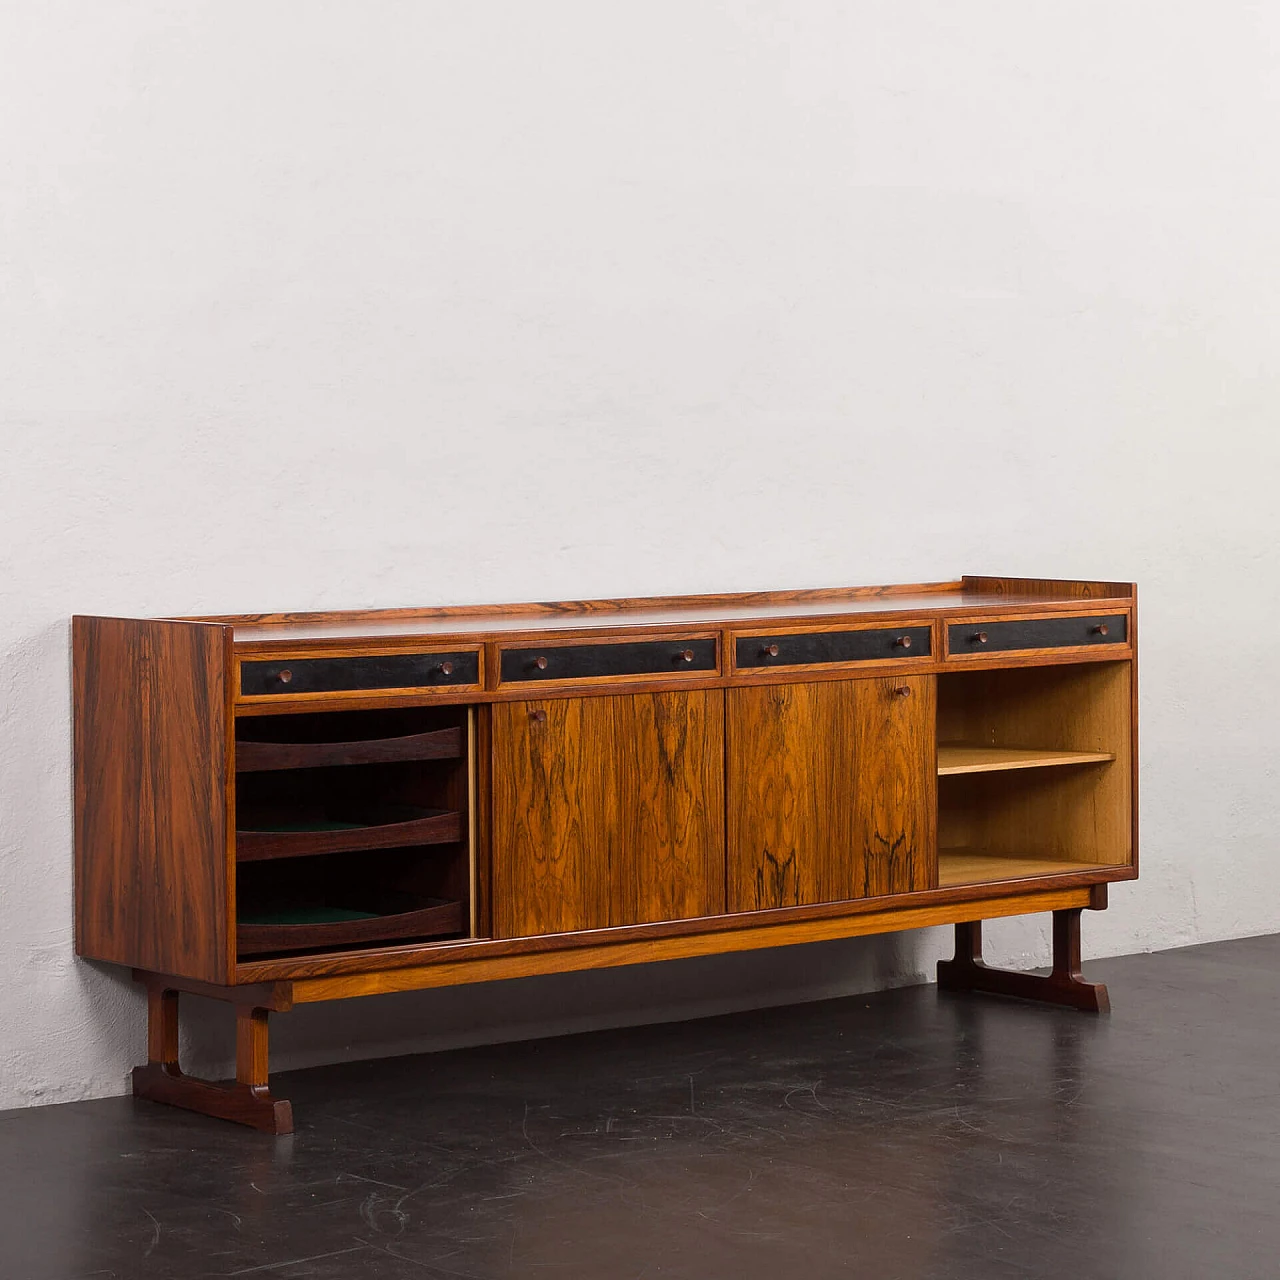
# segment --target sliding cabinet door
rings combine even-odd
[[[723,912],[725,890],[723,756],[724,695],[719,689],[657,694],[550,699],[493,705],[493,839],[492,844],[494,936],[516,937],[694,917]]]
[[[727,705],[727,909],[732,912],[820,903],[928,889],[936,884],[935,678],[896,677],[757,686],[729,690]]]

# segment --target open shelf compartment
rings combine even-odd
[[[942,888],[1099,871],[1130,865],[1132,860],[1131,667],[1127,661],[948,673],[938,680],[938,884]]]
[[[370,712],[350,711],[245,717],[237,723],[236,757],[237,953],[241,958],[315,955],[378,945],[471,936],[474,932],[475,864],[472,837],[472,711],[465,707],[429,707]]]

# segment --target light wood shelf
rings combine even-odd
[[[1107,869],[1115,864],[1070,861],[1058,859],[998,856],[975,849],[940,850],[938,855],[939,887],[943,888],[1061,874]]]
[[[1115,754],[1106,752],[1080,752],[1049,749],[1011,748],[960,743],[938,744],[937,753],[938,775],[943,776],[1110,762],[1115,760]]]

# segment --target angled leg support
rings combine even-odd
[[[268,1086],[268,1017],[271,1010],[282,1011],[289,1007],[288,997],[272,989],[203,988],[197,991],[236,1003],[237,1032],[236,1081],[218,1084],[183,1074],[178,1061],[178,1020],[179,990],[160,975],[135,973],[135,977],[148,985],[148,1064],[133,1069],[133,1095],[247,1125],[273,1135],[293,1132],[291,1102],[272,1098]],[[191,989],[197,984],[184,984],[182,989]]]
[[[1104,1014],[1110,1013],[1110,1001],[1105,985],[1085,981],[1081,971],[1080,927],[1081,907],[1053,911],[1053,970],[1048,976],[989,968],[981,958],[981,921],[956,923],[956,951],[954,959],[938,962],[937,977],[940,990],[980,992],[1073,1007],[1082,1011]]]

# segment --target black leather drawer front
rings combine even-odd
[[[751,669],[929,657],[931,650],[931,628],[926,626],[881,630],[858,630],[765,636],[737,637],[735,647],[737,669]]]
[[[1124,644],[1127,640],[1127,615],[1114,615],[955,624],[949,626],[948,637],[949,654],[959,655],[1084,646]]]
[[[476,650],[449,653],[401,654],[246,661],[241,663],[241,695],[248,696],[428,688],[475,685],[479,679],[479,656]]]
[[[689,672],[716,672],[716,642],[712,637],[692,640],[672,640],[510,649],[504,650],[501,656],[501,679],[503,683],[568,680],[641,675],[664,676]]]

